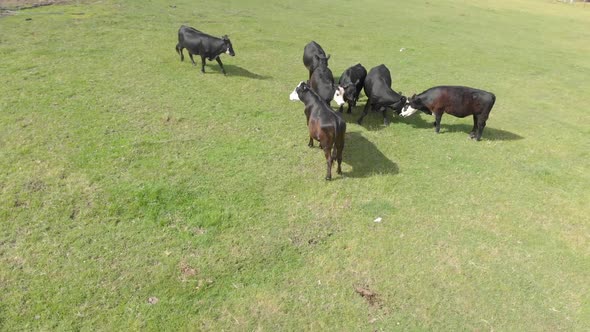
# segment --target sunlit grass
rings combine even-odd
[[[26,10],[0,20],[0,328],[4,330],[138,329],[239,330],[584,330],[590,326],[590,228],[589,189],[590,150],[587,82],[590,72],[588,60],[590,9],[551,1],[438,1],[397,3],[378,0],[365,2],[267,2],[254,0],[199,3],[159,1],[83,2]],[[431,117],[394,118],[391,126],[383,128],[381,115],[369,114],[361,127],[355,123],[366,99],[346,118],[348,126],[342,175],[324,182],[325,158],[318,148],[308,149],[303,105],[288,101],[288,95],[307,74],[301,59],[304,44],[315,39],[331,55],[330,66],[336,76],[359,61],[368,69],[384,62],[391,70],[395,89],[409,95],[442,84],[468,85],[493,92],[498,97],[480,143],[467,139],[473,120],[443,116],[441,134],[434,134]],[[174,50],[179,25],[188,24],[215,35],[229,34],[237,57],[222,57],[228,76],[224,76],[215,62],[208,64],[204,75],[188,61],[182,63]],[[371,302],[356,291],[358,286],[376,293]]]

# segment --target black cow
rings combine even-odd
[[[367,75],[367,71],[360,63],[345,70],[339,80],[339,84],[336,90],[334,100],[338,102],[341,96],[344,104],[344,101],[348,102],[348,108],[347,113],[351,113],[351,108],[355,106],[361,91],[364,86],[364,82]],[[343,113],[343,107],[341,104],[339,112]]]
[[[375,67],[370,70],[364,82],[364,91],[368,98],[366,105],[361,116],[356,122],[360,125],[363,119],[367,114],[370,107],[373,111],[382,111],[385,126],[389,124],[386,113],[388,107],[399,113],[403,108],[406,103],[406,97],[403,96],[394,91],[391,87],[392,82],[390,72],[385,65],[382,64]]]
[[[311,79],[312,74],[315,69],[319,64],[319,59],[325,59],[326,67],[328,64],[328,60],[330,56],[326,56],[326,54],[320,45],[315,42],[316,41],[312,41],[304,47],[303,62],[305,66],[309,71],[309,78]]]
[[[419,110],[429,114],[434,114],[435,118],[434,124],[436,133],[440,132],[440,123],[443,113],[447,113],[460,118],[473,115],[474,126],[469,135],[473,139],[480,140],[488,118],[496,98],[494,94],[489,92],[473,88],[461,86],[438,86],[429,89],[418,95],[414,95],[408,99],[408,103],[405,110],[400,114],[403,116],[408,116],[413,114]]]
[[[223,53],[227,53],[231,56],[236,56],[230,40],[226,34],[221,38],[213,37],[194,28],[182,25],[179,29],[178,34],[178,38],[179,42],[176,46],[176,50],[179,54],[182,62],[184,59],[183,50],[185,47],[194,66],[196,64],[193,58],[193,54],[200,55],[202,61],[201,72],[205,73],[205,60],[207,57],[209,61],[216,60],[221,68],[225,76],[226,72],[221,61],[219,55]]]
[[[309,85],[314,92],[315,92],[329,105],[332,99],[335,99],[339,106],[345,102],[342,100],[336,100],[335,93],[336,89],[332,72],[327,65],[327,58],[321,58],[315,55],[317,61],[317,65],[313,71],[309,81]]]
[[[340,114],[332,111],[330,107],[314,92],[310,88],[305,82],[301,82],[290,95],[290,100],[294,101],[299,100],[305,104],[305,112],[310,138],[308,146],[313,147],[313,141],[314,139],[320,142],[320,146],[324,151],[327,162],[327,169],[326,180],[331,180],[331,175],[332,163],[335,158],[338,162],[337,173],[342,174],[341,168],[342,156],[344,145],[346,126],[345,122]]]

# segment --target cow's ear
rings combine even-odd
[[[222,39],[228,41],[229,39],[228,35],[224,35],[223,37],[222,35]]]

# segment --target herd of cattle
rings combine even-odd
[[[345,70],[340,77],[338,84],[335,84],[332,72],[328,66],[330,56],[326,54],[320,45],[313,41],[304,46],[303,62],[309,73],[309,80],[300,82],[290,95],[291,100],[304,102],[309,134],[309,147],[313,147],[313,141],[317,140],[325,154],[327,165],[326,179],[330,181],[333,160],[338,161],[337,171],[340,175],[346,128],[346,123],[341,115],[344,104],[348,103],[347,114],[356,106],[362,88],[368,98],[357,124],[361,123],[370,110],[382,113],[385,125],[390,124],[386,112],[390,108],[399,115],[407,117],[419,111],[435,116],[434,124],[436,133],[440,132],[440,122],[444,112],[460,118],[472,115],[474,124],[469,136],[473,139],[480,140],[490,112],[495,102],[495,95],[489,92],[464,86],[437,86],[408,98],[393,90],[390,70],[382,64],[373,68],[368,72],[360,63]],[[182,25],[178,32],[178,43],[175,48],[183,62],[184,58],[183,49],[187,50],[194,66],[193,54],[201,56],[201,71],[204,72],[205,59],[217,61],[223,73],[226,74],[219,56],[224,53],[235,56],[232,45],[228,37],[217,38],[190,27]],[[339,112],[333,111],[329,104],[333,99],[339,107]]]

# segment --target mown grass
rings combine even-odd
[[[548,1],[434,1],[425,2],[267,1],[169,2],[156,0],[84,2],[26,10],[0,20],[0,328],[4,330],[136,329],[171,330],[586,330],[590,325],[589,117],[585,107],[588,103],[590,9]],[[467,139],[472,120],[443,117],[441,134],[435,135],[427,115],[394,120],[390,127],[381,127],[382,117],[371,113],[361,127],[354,123],[361,109],[346,117],[348,128],[342,176],[324,182],[325,162],[320,150],[307,148],[302,104],[288,102],[288,94],[308,74],[300,61],[304,44],[315,39],[331,56],[330,65],[335,75],[359,61],[368,68],[384,63],[392,70],[395,89],[410,95],[441,84],[468,85],[494,92],[498,96],[481,143]],[[185,23],[216,35],[230,34],[237,57],[223,57],[228,77],[212,62],[203,76],[190,62],[181,63],[174,50],[177,28]],[[378,294],[370,302],[355,291],[358,286]]]

